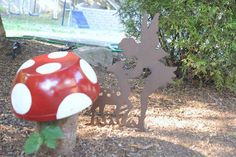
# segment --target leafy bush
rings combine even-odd
[[[151,19],[158,11],[160,13],[159,32],[160,39],[162,46],[170,55],[171,64],[172,63],[177,66],[180,72],[180,77],[186,79],[191,80],[195,79],[202,83],[206,83],[213,82],[215,86],[219,89],[226,87],[232,90],[236,91],[236,0],[223,0],[219,1],[215,0],[173,0],[169,1],[159,0],[128,0],[122,2],[119,12],[122,22],[125,24],[128,35],[138,38],[140,34],[141,15],[145,12],[149,14]]]

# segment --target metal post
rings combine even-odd
[[[34,0],[34,8],[33,13],[36,13],[36,7],[37,3],[36,0]]]
[[[66,7],[66,0],[64,2],[63,10],[62,19],[61,25],[63,26],[64,24],[64,19]]]

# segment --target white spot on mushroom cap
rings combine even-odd
[[[62,58],[66,56],[67,56],[68,52],[67,51],[63,51],[61,52],[53,52],[49,54],[48,53],[48,58],[53,59]]]
[[[59,63],[48,63],[43,65],[42,65],[37,68],[36,71],[37,73],[42,74],[47,74],[55,72],[61,68],[63,66]]]
[[[30,109],[32,104],[32,97],[30,91],[26,85],[22,83],[19,83],[15,85],[12,91],[11,96],[11,101],[13,106],[13,110],[14,109],[16,113],[23,115],[27,113]]]
[[[29,60],[28,60],[21,65],[17,72],[17,74],[20,70],[28,68],[34,65],[35,63],[35,61],[31,59]]]
[[[61,102],[57,111],[56,118],[59,119],[65,118],[77,113],[83,110],[88,107],[92,104],[92,99],[91,101],[90,97],[85,94],[81,93],[72,93],[64,98],[62,102]]]
[[[81,59],[80,62],[80,66],[83,72],[90,81],[95,84],[96,82],[97,84],[97,78],[96,74],[93,69],[89,64],[89,62],[88,64],[85,60]]]

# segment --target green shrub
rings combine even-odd
[[[119,12],[122,21],[125,25],[127,34],[134,37],[138,38],[140,34],[141,15],[145,12],[149,14],[151,19],[158,11],[160,13],[159,32],[160,39],[162,46],[170,55],[170,59],[173,64],[177,66],[180,72],[180,77],[186,79],[191,80],[195,79],[202,83],[206,83],[213,82],[217,89],[227,88],[236,91],[236,1],[234,0],[185,0],[172,0],[168,1],[162,0],[126,0],[121,5]]]

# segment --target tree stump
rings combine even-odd
[[[1,16],[0,17],[0,49],[4,47],[6,44],[6,34],[3,24]]]
[[[45,146],[42,146],[40,150],[36,156],[40,157],[41,156],[45,156],[45,155],[58,157],[59,156],[65,156],[72,157],[74,154],[73,149],[75,148],[76,144],[77,129],[78,121],[78,114],[76,114],[67,118],[55,121],[49,122],[37,122],[36,130],[40,132],[44,127],[45,125],[43,124],[55,124],[61,128],[63,132],[63,138],[59,140],[56,149],[50,149]]]

